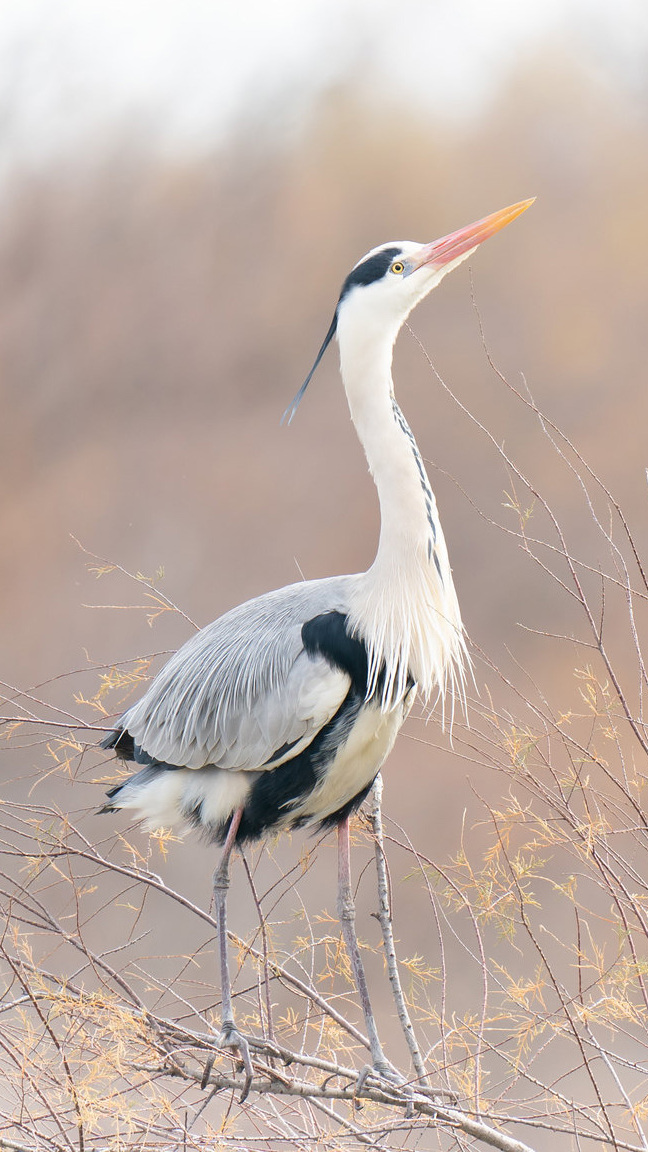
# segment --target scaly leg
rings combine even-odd
[[[345,943],[351,964],[365,1019],[370,1048],[372,1064],[375,1071],[390,1081],[394,1081],[394,1073],[384,1054],[379,1038],[369,996],[368,987],[355,930],[355,908],[351,885],[350,858],[349,819],[348,816],[338,824],[338,914]]]
[[[224,844],[222,856],[213,878],[213,889],[220,961],[222,1015],[221,1022],[221,1031],[218,1041],[219,1047],[230,1047],[239,1051],[245,1072],[245,1082],[240,1100],[243,1102],[248,1095],[252,1081],[253,1073],[248,1043],[236,1028],[232,1006],[231,985],[229,972],[226,912],[227,894],[229,887],[229,864],[243,812],[242,807],[234,812]],[[213,1060],[209,1060],[203,1076],[203,1088],[207,1083]]]

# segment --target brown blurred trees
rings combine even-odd
[[[258,1096],[247,1120],[204,1100],[197,1087],[214,1009],[208,849],[118,834],[92,814],[111,769],[65,732],[70,711],[88,725],[117,710],[153,661],[188,635],[191,623],[159,598],[167,594],[201,624],[246,596],[297,578],[365,567],[375,545],[376,509],[329,356],[290,430],[279,427],[279,417],[313,359],[346,269],[367,247],[394,236],[427,239],[523,196],[538,195],[533,214],[478,254],[472,285],[465,269],[447,281],[413,323],[447,388],[493,434],[490,440],[439,382],[415,341],[403,336],[396,357],[400,397],[431,467],[467,625],[475,645],[477,689],[467,730],[456,720],[453,740],[415,718],[386,770],[386,811],[396,926],[407,994],[435,1088],[537,1148],[644,1147],[646,975],[643,666],[646,583],[614,505],[562,439],[558,455],[520,380],[620,499],[638,557],[645,553],[645,326],[648,158],[645,121],[554,56],[529,64],[483,121],[452,128],[339,92],[330,96],[295,147],[257,152],[253,125],[222,155],[192,163],[142,161],[134,146],[20,183],[5,198],[0,238],[0,483],[2,679],[8,681],[6,715],[40,722],[7,730],[4,801],[12,803],[5,850],[7,1032],[8,1139],[28,1147],[143,1147],[226,1145],[260,1147],[248,1122],[262,1128],[267,1147],[353,1140],[391,1148],[419,1138],[451,1149],[456,1134],[368,1103],[361,1114],[340,1103],[342,1120]],[[330,904],[328,847],[295,840],[250,863],[271,936],[275,1035],[319,1060],[362,1061],[351,1034],[293,982],[310,980],[354,1021],[334,924],[312,912]],[[259,940],[253,900],[242,896],[239,988],[255,1030],[269,1029],[257,1001]],[[365,875],[358,895],[362,930],[376,954],[371,983],[384,988],[373,886]],[[398,1065],[408,1067],[386,998],[382,1024]],[[79,550],[70,532],[88,549],[147,577],[137,583]],[[83,603],[143,604],[144,608],[87,612]],[[512,388],[487,364],[479,319],[490,351]],[[357,854],[374,849],[361,824]],[[290,887],[301,851],[298,899]]]

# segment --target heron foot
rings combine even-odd
[[[244,1102],[249,1093],[253,1078],[253,1071],[248,1041],[238,1030],[233,1020],[223,1020],[217,1043],[220,1048],[231,1048],[239,1053],[245,1074],[244,1083],[239,1102]]]
[[[367,1084],[369,1080],[377,1080],[382,1085],[386,1084],[391,1088],[402,1089],[406,1082],[405,1078],[395,1069],[385,1061],[377,1061],[372,1064],[367,1064],[360,1071],[356,1083],[356,1091],[361,1091]]]
[[[247,1040],[238,1030],[233,1020],[224,1020],[221,1025],[221,1030],[216,1042],[218,1048],[231,1048],[239,1053],[245,1076],[239,1102],[243,1104],[249,1093],[253,1078],[253,1070],[249,1044]],[[210,1056],[206,1063],[201,1083],[202,1090],[206,1087],[214,1064],[214,1056]]]
[[[411,1085],[402,1074],[384,1060],[376,1061],[373,1065],[366,1065],[361,1069],[356,1082],[355,1093],[360,1093],[364,1087],[374,1086],[392,1093],[402,1098],[406,1110],[405,1114],[408,1119],[414,1115],[413,1102],[413,1091]],[[358,1100],[356,1106],[360,1106]]]

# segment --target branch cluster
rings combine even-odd
[[[642,644],[648,601],[647,568],[623,512],[567,439],[538,409],[527,390],[499,379],[532,416],[566,481],[575,485],[591,528],[590,553],[576,556],[557,512],[491,432],[479,425],[508,474],[503,522],[488,521],[516,543],[569,608],[570,631],[538,630],[572,672],[573,698],[561,701],[515,666],[509,672],[473,644],[477,693],[453,724],[453,762],[467,771],[473,795],[461,842],[450,859],[440,859],[382,813],[380,780],[355,826],[355,853],[364,860],[380,936],[363,947],[373,983],[390,994],[378,1015],[395,1076],[388,1083],[365,1071],[367,1049],[337,922],[308,895],[328,846],[323,839],[288,869],[269,845],[247,858],[236,879],[248,894],[235,915],[247,923],[230,941],[238,962],[234,986],[238,1023],[249,1036],[255,1076],[248,1099],[240,1103],[242,1076],[233,1053],[218,1048],[219,1001],[214,985],[216,924],[209,910],[167,878],[173,838],[160,833],[143,855],[141,833],[96,840],[96,821],[23,799],[3,804],[0,1048],[0,1147],[37,1152],[183,1148],[292,1149],[493,1147],[506,1152],[648,1148],[648,824],[644,812],[648,734],[643,703],[648,682]],[[94,694],[77,693],[73,712],[53,707],[40,692],[7,689],[4,728],[6,756],[25,746],[40,748],[49,772],[40,778],[99,779],[114,771],[79,730],[101,729],[150,672],[149,659],[98,670]],[[177,609],[157,588],[145,594],[147,612]],[[430,724],[409,732],[433,748],[447,739]],[[104,576],[116,568],[101,560]],[[411,944],[423,938],[424,955]]]

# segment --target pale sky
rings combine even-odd
[[[560,44],[605,83],[647,103],[648,41],[648,0],[258,0],[2,0],[0,7],[0,164],[38,163],[62,151],[92,142],[129,123],[138,127],[153,146],[202,150],[218,144],[245,108],[265,107],[286,130],[303,115],[314,95],[354,71],[371,84],[450,116],[468,115],[483,103],[511,69],[546,40]]]

